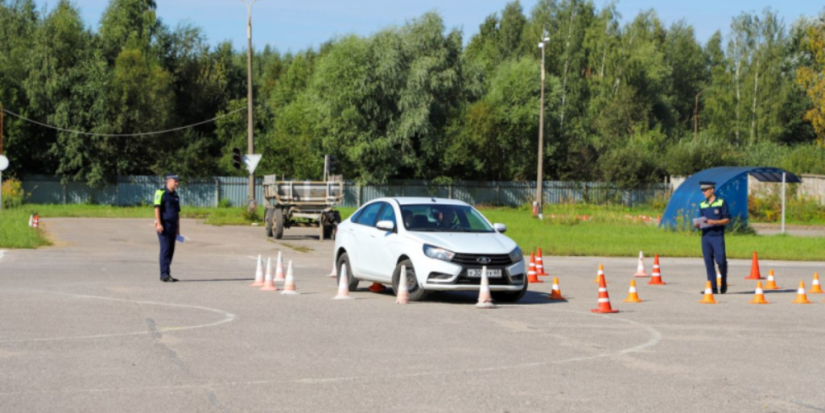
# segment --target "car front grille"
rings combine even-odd
[[[489,266],[499,266],[508,265],[512,263],[508,254],[497,254],[493,255],[481,254],[468,254],[456,253],[451,262],[462,265],[469,266],[480,266],[484,265]],[[490,263],[482,263],[477,260],[484,258],[490,259]]]

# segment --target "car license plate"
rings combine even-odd
[[[487,269],[487,274],[488,278],[502,278],[502,269]],[[482,269],[478,269],[467,269],[467,277],[472,278],[481,278]]]

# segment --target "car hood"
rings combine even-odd
[[[453,252],[477,254],[507,254],[517,247],[515,242],[508,237],[499,233],[455,233],[447,232],[443,233],[429,232],[407,232],[408,236],[423,243],[447,249]]]

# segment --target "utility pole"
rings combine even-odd
[[[543,187],[543,158],[544,136],[545,93],[545,50],[550,40],[548,33],[545,29],[544,37],[538,46],[541,51],[541,88],[540,111],[538,147],[538,159],[537,182],[536,192],[537,214],[539,219],[543,219],[543,195],[542,191]]]
[[[697,93],[695,101],[694,118],[694,138],[693,140],[694,144],[697,140],[698,136],[698,108],[699,96],[707,90],[708,89],[704,89]]]
[[[248,57],[247,61],[248,65],[247,75],[248,91],[247,97],[248,107],[248,155],[254,154],[253,127],[253,94],[252,71],[252,34],[251,11],[252,5],[258,0],[242,0],[247,6],[248,11],[247,28],[248,52]],[[248,207],[251,213],[256,207],[255,198],[255,180],[254,173],[250,171],[248,187]]]

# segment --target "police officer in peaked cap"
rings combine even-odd
[[[700,217],[704,218],[706,226],[702,228],[702,250],[708,279],[711,283],[713,294],[725,294],[727,290],[727,264],[725,244],[725,226],[731,222],[729,209],[727,202],[715,196],[715,182],[702,181],[699,186],[706,200],[700,203]],[[718,264],[722,285],[717,287],[714,261]],[[697,223],[696,227],[700,229],[701,225]]]
[[[172,277],[170,269],[175,249],[175,242],[177,237],[180,233],[180,222],[179,218],[180,208],[179,195],[175,192],[179,185],[179,178],[175,173],[166,174],[166,183],[165,188],[157,190],[154,197],[155,227],[160,244],[160,280],[163,282],[177,282],[178,280]]]

